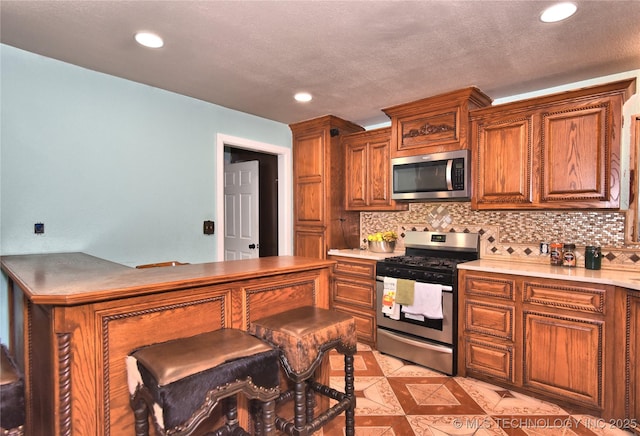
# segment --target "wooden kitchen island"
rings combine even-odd
[[[27,413],[27,435],[125,435],[134,433],[126,379],[125,357],[131,350],[144,345],[230,327],[246,330],[251,320],[305,305],[329,308],[329,274],[334,261],[290,256],[184,265],[164,268],[136,269],[81,253],[61,253],[6,256],[0,257],[2,270],[8,277],[11,341],[14,353],[25,374]]]

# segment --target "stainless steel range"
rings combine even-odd
[[[456,375],[457,335],[457,263],[479,259],[479,235],[475,233],[457,233],[415,232],[411,231],[404,234],[405,255],[386,258],[376,263],[377,297],[377,347],[380,352],[423,365],[450,375]],[[394,302],[390,295],[394,296],[399,284],[405,288],[410,287],[412,296],[417,296],[424,292],[429,293],[422,305],[430,310],[420,314],[417,303],[401,305]],[[434,305],[432,309],[423,304]]]

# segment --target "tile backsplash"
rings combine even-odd
[[[505,259],[541,263],[549,263],[549,253],[541,253],[540,244],[555,242],[576,244],[577,266],[584,266],[584,248],[588,245],[600,246],[602,250],[602,268],[621,269],[640,269],[640,244],[628,244],[625,240],[625,229],[626,213],[622,211],[472,211],[468,202],[448,202],[444,203],[411,203],[408,211],[396,212],[361,212],[360,217],[361,242],[364,246],[367,234],[385,230],[396,230],[400,236],[396,249],[404,250],[403,235],[406,231],[475,232],[480,234],[481,244],[480,258]]]

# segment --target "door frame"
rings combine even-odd
[[[293,251],[292,208],[292,149],[284,147],[219,133],[216,136],[216,212],[219,232],[224,232],[224,150],[225,146],[250,150],[277,156],[278,176],[278,256],[291,255]],[[216,244],[216,257],[218,261],[224,261],[224,233],[218,233]]]

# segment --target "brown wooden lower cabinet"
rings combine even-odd
[[[514,278],[506,276],[497,277],[480,274],[466,275],[461,271],[459,276],[464,277],[465,288],[460,290],[459,305],[459,319],[461,320],[459,345],[460,349],[458,368],[459,373],[473,375],[479,378],[483,378],[510,383],[516,383],[515,352],[521,351],[515,344],[515,290],[516,286]]]
[[[626,335],[629,339],[625,361],[627,367],[626,376],[626,385],[628,385],[628,391],[626,405],[628,419],[636,419],[631,426],[635,429],[636,433],[640,433],[640,402],[640,363],[637,358],[640,354],[640,294],[637,292],[628,292],[628,300],[627,333]]]
[[[640,363],[637,358],[640,354],[640,292],[623,289],[619,289],[616,307],[619,311],[616,317],[620,321],[621,327],[617,329],[616,335],[625,340],[625,356],[616,361],[617,365],[616,371],[624,374],[624,382],[618,385],[620,396],[624,395],[624,402],[619,405],[624,408],[624,420],[635,433],[640,435]]]
[[[523,317],[524,325],[524,352],[522,385],[531,390],[549,394],[574,403],[599,410],[603,410],[603,383],[604,321],[539,312],[525,312]]]
[[[295,242],[295,251],[296,255],[301,256],[319,258],[321,259],[325,257],[325,234],[324,230],[319,230],[307,228],[303,230],[297,230],[294,232],[295,236],[294,238]]]
[[[337,260],[333,270],[331,298],[330,304],[333,309],[346,313],[355,317],[358,341],[375,346],[377,326],[376,321],[376,303],[375,260],[362,259],[339,256],[328,256],[328,260]]]
[[[625,426],[640,418],[640,395],[637,390],[640,371],[636,357],[640,351],[640,292],[599,284],[466,270],[459,270],[459,375],[473,377],[551,401],[575,411],[580,411],[607,419]]]

